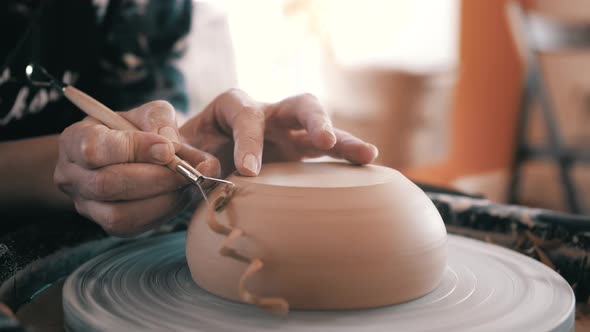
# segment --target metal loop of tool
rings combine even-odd
[[[265,297],[257,295],[248,289],[246,284],[249,279],[263,268],[264,264],[260,258],[252,258],[238,252],[232,245],[240,238],[245,236],[244,232],[240,229],[236,227],[223,225],[216,219],[216,214],[222,212],[236,192],[236,188],[226,186],[221,193],[208,208],[208,224],[211,230],[219,234],[226,236],[219,251],[220,255],[233,259],[237,261],[249,264],[239,280],[238,289],[240,299],[246,303],[252,304],[269,311],[274,314],[280,316],[284,316],[288,314],[289,308],[289,304],[284,298],[278,297]]]
[[[41,66],[35,63],[30,63],[26,68],[26,72],[27,78],[32,84],[36,86],[47,87],[52,87],[61,91],[63,89],[68,85],[57,79],[47,72],[47,70]],[[40,73],[45,80],[37,80],[33,78],[33,74]]]

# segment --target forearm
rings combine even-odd
[[[53,175],[58,155],[58,135],[53,135],[0,143],[0,212],[18,213],[24,209],[55,210],[74,209],[71,200],[57,188],[53,181]]]

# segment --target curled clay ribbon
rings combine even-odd
[[[226,236],[219,251],[222,256],[230,258],[249,264],[245,271],[240,278],[238,287],[240,299],[246,303],[252,304],[269,311],[275,315],[284,316],[288,314],[289,308],[289,304],[284,298],[276,297],[263,297],[255,294],[248,290],[246,286],[246,281],[262,269],[264,264],[260,258],[250,258],[238,252],[230,245],[244,235],[243,231],[235,227],[230,227],[220,224],[215,215],[223,210],[236,191],[234,187],[225,187],[222,193],[215,200],[208,210],[208,226],[216,233]]]

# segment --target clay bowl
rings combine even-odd
[[[238,189],[224,207],[217,212],[203,204],[196,212],[187,233],[186,246],[187,261],[194,281],[202,288],[224,298],[270,307],[288,303],[292,309],[348,309],[373,307],[393,304],[417,298],[431,291],[438,285],[446,265],[447,239],[445,227],[437,210],[426,194],[400,173],[392,169],[378,166],[356,166],[344,163],[278,163],[264,165],[258,177],[242,177],[234,174],[228,178]],[[223,201],[224,191],[218,188],[209,195],[211,200]]]

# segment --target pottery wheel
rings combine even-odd
[[[83,265],[68,278],[64,287],[63,300],[66,329],[79,331],[128,330],[271,331],[429,331],[462,330],[485,331],[573,331],[575,296],[566,281],[558,274],[535,260],[504,248],[465,238],[449,235],[449,261],[441,283],[434,291],[416,300],[396,305],[372,309],[340,311],[291,311],[287,318],[275,317],[255,307],[225,300],[203,290],[192,281],[185,259],[185,233],[178,233],[144,240],[106,252]]]

